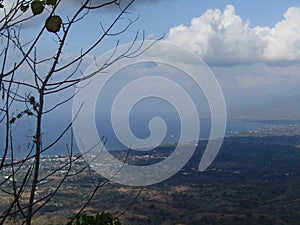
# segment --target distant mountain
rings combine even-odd
[[[236,119],[266,120],[300,120],[300,94],[288,94],[294,92],[292,91],[288,93],[278,93],[266,96],[249,96],[235,97],[227,100],[227,106],[228,114],[229,118]]]

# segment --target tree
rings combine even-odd
[[[86,59],[91,58],[92,52],[107,38],[116,37],[127,31],[137,18],[131,19],[128,10],[135,0],[123,2],[118,0],[100,1],[84,0],[74,6],[67,16],[62,8],[64,1],[60,0],[15,0],[10,6],[0,1],[1,13],[0,24],[1,46],[0,53],[1,63],[0,67],[1,109],[0,113],[1,133],[3,139],[1,148],[0,169],[2,177],[0,181],[1,197],[7,201],[7,206],[0,216],[0,225],[12,218],[16,219],[25,224],[30,225],[34,216],[49,203],[67,179],[89,169],[88,165],[78,169],[74,169],[74,163],[81,159],[81,155],[75,156],[73,152],[72,134],[70,134],[71,121],[55,138],[43,130],[43,122],[46,116],[53,113],[63,105],[72,99],[73,95],[69,90],[80,84],[82,74],[81,70]],[[107,26],[100,23],[100,26],[95,28],[99,35],[95,40],[89,40],[84,43],[84,47],[79,46],[78,54],[68,59],[63,52],[68,46],[68,40],[73,36],[78,24],[86,23],[88,17],[92,12],[107,8],[114,8],[114,17]],[[41,174],[40,168],[43,166],[42,157],[44,153],[51,151],[60,140],[68,134],[70,135],[70,141],[66,147],[68,157],[67,161],[45,174]],[[133,48],[139,36],[137,32],[130,48],[122,54],[112,58],[98,68],[96,72],[103,71],[112,64],[125,57],[134,57],[139,54],[140,48]],[[29,122],[27,137],[27,143],[16,144],[16,130],[17,124],[25,120]],[[91,191],[91,195],[83,205],[79,213],[84,209],[97,191],[107,181],[99,181]],[[38,195],[37,190],[40,185],[46,185],[53,188],[50,192]],[[64,170],[64,174],[58,183],[53,183],[50,178]],[[29,40],[24,37],[25,29],[33,29],[33,34]],[[62,100],[49,103],[49,99],[54,97],[69,96]],[[49,44],[49,49],[43,53],[41,45]],[[17,148],[22,152],[22,157],[16,156]],[[126,23],[118,24],[125,19]],[[120,42],[116,42],[116,49]],[[86,79],[94,74],[92,72]],[[30,26],[33,22],[34,28]],[[47,143],[49,139],[53,140]]]

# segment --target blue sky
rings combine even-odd
[[[282,1],[234,0],[236,1],[202,0],[137,0],[130,10],[132,14],[127,16],[133,19],[139,16],[138,20],[122,35],[115,37],[109,37],[93,52],[94,56],[99,56],[114,47],[117,40],[124,44],[132,41],[137,31],[145,31],[146,37],[152,39],[158,38],[165,34],[165,40],[170,41],[183,46],[202,57],[215,74],[223,90],[227,106],[229,118],[236,119],[244,118],[255,119],[300,119],[300,94],[299,90],[300,80],[300,32],[299,24],[300,18],[300,2],[295,0]],[[116,12],[115,10],[108,9],[90,13],[87,22],[79,23],[77,27],[73,29],[64,51],[66,61],[79,54],[82,48],[86,48],[88,43],[100,33],[101,29],[99,24],[100,20],[104,26],[108,25]],[[34,30],[40,26],[39,22],[42,15],[35,18],[29,25],[25,25],[24,39],[30,40]],[[54,37],[47,33],[39,49],[41,55],[45,55],[54,50],[48,47]],[[62,15],[72,12],[72,8],[79,5],[77,1],[65,0],[60,10]],[[119,23],[119,28],[126,23],[125,19]],[[6,0],[3,5],[7,5],[11,1]],[[86,60],[85,66],[89,65],[90,60]]]
[[[202,56],[212,69],[219,81],[224,93],[230,118],[236,119],[241,118],[266,119],[299,119],[300,101],[298,88],[300,84],[299,66],[300,42],[300,31],[297,24],[300,18],[300,1],[194,1],[175,1],[139,1],[135,6],[134,14],[139,14],[140,18],[135,27],[146,32],[149,38],[157,38],[166,33],[166,39],[181,44]],[[231,10],[231,14],[228,18],[240,19],[237,29],[233,28],[226,33],[217,31],[212,35],[204,35],[203,24],[212,25],[211,16],[207,16],[208,11],[218,12],[222,15]],[[239,39],[241,34],[240,29],[244,29],[247,23],[246,39],[237,45],[231,44],[226,49],[226,43],[221,41],[213,42],[214,38],[225,39]],[[203,39],[199,46],[207,45],[207,49],[212,48],[212,54],[201,51],[191,43],[199,43],[199,35]],[[181,26],[185,28],[183,32],[174,32],[173,36],[170,35],[172,29],[175,30]],[[199,20],[197,25],[192,26],[193,17]],[[220,26],[224,18],[215,23]],[[224,51],[229,51],[229,54]]]
[[[113,47],[116,40],[120,40],[122,44],[131,42],[137,30],[146,32],[146,37],[153,40],[165,34],[165,40],[181,45],[202,57],[214,73],[223,91],[227,106],[228,120],[235,120],[245,119],[252,120],[293,120],[300,119],[300,94],[299,90],[300,80],[300,31],[299,25],[300,17],[300,3],[295,1],[247,1],[243,0],[237,1],[173,1],[161,0],[153,1],[139,0],[132,9],[131,19],[139,15],[139,20],[123,35],[105,41],[106,44],[95,53],[100,54]],[[147,104],[141,103],[132,112],[136,115],[133,122],[144,129],[152,116],[165,115],[175,124],[173,117],[172,110],[168,109],[168,113],[158,112],[157,108],[163,109],[162,101],[153,106],[148,100]],[[187,89],[197,104],[197,109],[201,119],[209,119],[209,109],[207,104],[199,103],[199,94],[189,85]],[[153,73],[163,73],[164,69],[159,65],[148,68],[141,65],[141,69],[132,70],[130,75],[137,75],[141,71],[148,69]],[[109,21],[114,12],[106,11],[101,13],[92,15],[93,22],[97,21],[98,16],[102,14],[104,23]],[[116,85],[107,86],[110,94],[115,93]],[[102,116],[103,121],[98,124],[104,124],[109,121],[109,117]],[[176,79],[183,86],[187,86],[188,81]],[[100,108],[109,105],[104,101]],[[173,77],[180,76],[173,71]],[[144,134],[138,128],[137,134]],[[143,115],[144,119],[140,119],[138,115]],[[89,30],[88,25],[84,29]]]
[[[136,10],[140,15],[141,28],[143,26],[148,32],[152,32],[158,35],[165,33],[172,27],[181,24],[188,24],[193,17],[197,17],[204,13],[207,9],[224,9],[229,4],[234,5],[238,14],[244,19],[246,20],[250,19],[252,26],[272,26],[283,18],[283,15],[289,7],[298,6],[300,5],[299,1],[295,0],[291,1],[267,1],[251,0],[221,1],[215,0],[211,1],[201,0],[187,0],[189,1],[178,0],[170,1],[164,0],[162,1],[153,1],[156,3],[147,3],[136,6]]]
[[[112,49],[118,40],[123,44],[130,43],[138,32],[144,31],[147,39],[155,40],[165,34],[164,40],[183,46],[201,57],[208,65],[215,75],[222,89],[226,101],[228,120],[235,120],[243,119],[256,120],[275,119],[300,120],[300,72],[300,1],[293,0],[287,1],[276,0],[272,1],[244,0],[227,1],[211,0],[137,0],[126,17],[132,19],[139,18],[126,32],[118,36],[106,38],[82,64],[81,72],[85,70],[93,61],[93,56],[97,57]],[[63,58],[61,64],[79,55],[82,48],[84,49],[101,34],[100,20],[106,28],[118,11],[109,8],[88,14],[86,21],[78,23],[72,30],[63,52]],[[53,116],[45,117],[45,124],[50,125],[53,132],[57,132],[71,116],[72,102],[69,102],[54,113],[57,123],[53,123]],[[21,38],[24,42],[31,40],[37,31],[44,25],[45,14],[36,17],[23,27]],[[52,57],[55,48],[48,47],[54,45],[56,37],[52,34],[46,33],[37,46],[38,57]],[[159,115],[166,115],[161,101],[154,107],[142,102],[133,112],[137,114],[140,112],[148,118],[157,114],[154,108],[159,107]],[[189,89],[189,93],[200,102],[204,98],[203,94],[198,94],[199,90],[185,80],[177,77],[182,75],[173,71],[175,79],[185,88]],[[71,0],[65,0],[58,12],[66,20],[66,16],[72,12],[75,6],[79,6],[79,1]],[[74,94],[73,89],[64,96],[55,95],[47,99],[48,108],[56,104],[58,99]],[[204,110],[201,103],[196,106],[202,119],[206,119],[209,112],[207,102]],[[148,68],[148,73],[164,73],[168,69],[158,65]],[[32,80],[32,77],[28,77],[28,68],[23,68],[18,77],[22,80]],[[115,93],[124,80],[121,79],[118,85],[112,85],[109,94]],[[48,63],[43,63],[38,70],[42,73],[48,69]],[[127,20],[125,19],[120,21],[115,31],[124,26]],[[135,71],[146,71],[149,64]],[[11,0],[4,0],[3,4],[7,6],[11,4]],[[104,101],[104,107],[99,107],[105,111],[107,105]],[[172,77],[169,73],[166,77]],[[150,112],[147,116],[144,112]],[[14,60],[10,60],[12,65]]]

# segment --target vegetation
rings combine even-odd
[[[121,225],[119,219],[113,217],[110,213],[104,212],[100,213],[102,214],[97,214],[96,216],[88,215],[85,213],[79,214],[76,218],[76,220],[77,221],[73,222],[74,225]],[[67,225],[73,225],[71,223]]]
[[[134,0],[124,2],[119,0],[101,1],[96,2],[89,0],[69,2],[72,6],[69,11],[63,8],[64,0],[17,0],[6,2],[0,1],[0,88],[1,92],[0,109],[1,144],[0,149],[0,182],[1,198],[6,204],[1,206],[0,217],[0,225],[10,221],[30,225],[36,216],[38,217],[43,208],[53,204],[54,199],[66,182],[81,173],[88,174],[90,169],[86,164],[83,168],[74,167],[82,156],[74,156],[73,139],[70,128],[73,121],[69,121],[63,129],[54,134],[47,132],[44,125],[44,120],[54,115],[59,118],[59,108],[73,98],[75,86],[80,84],[85,63],[92,55],[92,51],[100,48],[104,38],[112,38],[122,34],[136,21],[128,11]],[[79,45],[73,46],[78,54],[67,58],[67,48],[76,32],[84,23],[88,23],[88,16],[94,11],[107,8],[113,9],[111,21],[94,28],[98,33],[91,39],[83,41]],[[62,138],[69,135],[69,141],[61,154],[67,155],[67,160],[55,168],[44,173],[40,170],[44,168],[42,155],[54,149]],[[133,39],[132,48],[119,55],[114,55],[93,73],[86,75],[90,77],[96,72],[103,71],[111,65],[124,57],[134,57],[138,50],[133,50],[138,34]],[[106,184],[107,180],[101,180],[90,187],[89,194],[82,202],[81,206],[76,212],[72,212],[73,216],[82,215],[81,219],[91,217],[83,217],[82,213],[98,190]],[[28,137],[26,143],[18,143],[18,136]],[[120,19],[128,18],[126,23],[119,24]],[[101,218],[110,214],[100,214]],[[16,156],[18,151],[23,157]],[[30,37],[25,33],[29,33],[30,28]],[[118,48],[118,41],[115,48]],[[48,46],[47,51],[44,45]],[[64,100],[59,101],[63,96]]]
[[[206,143],[200,142],[195,154],[188,164],[172,178],[162,183],[142,188],[144,189],[123,186],[110,182],[97,193],[84,211],[88,216],[97,215],[99,209],[110,212],[124,224],[136,225],[165,224],[208,224],[233,225],[255,224],[259,225],[272,224],[297,224],[300,219],[299,208],[300,169],[299,164],[300,157],[299,144],[299,136],[283,136],[279,137],[242,137],[226,138],[218,157],[206,171],[201,173],[197,169],[198,162]],[[43,208],[35,218],[33,224],[66,224],[70,218],[65,215],[70,215],[81,207],[81,200],[87,196],[92,183],[99,182],[102,178],[93,172],[93,182],[89,178],[87,171],[67,180],[58,193],[54,197],[52,202]],[[66,157],[61,156],[60,158],[50,158],[44,159],[46,165],[56,166],[56,161],[61,163]],[[173,150],[170,146],[157,149],[157,159]],[[0,204],[0,212],[5,206],[4,198],[0,196],[3,200]],[[85,162],[81,160],[81,163],[77,164],[78,168],[83,167]],[[57,175],[54,182],[58,182],[62,175]],[[48,167],[41,171],[42,175],[48,169],[53,169]],[[117,153],[124,156],[127,151]],[[143,161],[142,156],[138,155],[139,160]],[[130,154],[129,160],[135,156]],[[132,196],[136,196],[133,200]]]

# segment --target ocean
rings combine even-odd
[[[253,130],[259,128],[269,127],[278,125],[274,122],[269,122],[263,121],[261,122],[253,121],[231,120],[227,122],[225,137],[229,137],[241,132]],[[28,149],[32,141],[32,136],[31,131],[25,129],[15,129],[14,150],[15,157],[23,157],[28,153]],[[106,136],[106,147],[109,151],[122,150],[129,149],[121,143],[116,136],[111,126],[103,126],[107,124],[97,123],[98,125],[99,137]],[[61,155],[68,154],[71,148],[71,133],[69,130],[61,140],[50,149],[46,151],[43,155],[48,156]],[[63,130],[62,125],[59,121],[55,121],[52,125],[44,126],[48,129],[43,133],[44,137],[43,148],[47,147],[50,143],[58,137],[59,133]],[[177,143],[180,132],[180,124],[176,123],[167,123],[168,127],[168,130],[162,144],[170,144]],[[139,121],[140,122],[130,124],[133,134],[142,139],[148,137],[150,133],[147,122]],[[210,120],[202,120],[200,123],[200,133],[199,140],[206,140],[209,138],[210,130]],[[74,140],[73,143],[73,151],[76,155],[79,151]],[[3,137],[1,137],[1,143],[3,143]],[[283,124],[279,120],[278,124]],[[185,140],[188,141],[196,141],[194,140]]]

